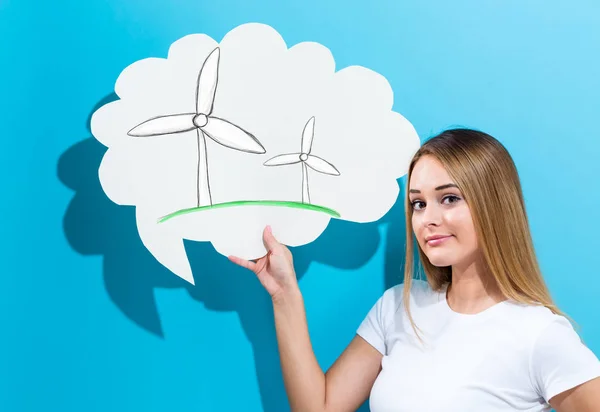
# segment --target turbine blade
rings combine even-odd
[[[263,166],[271,166],[288,165],[298,163],[300,162],[300,153],[292,153],[288,154],[284,154],[276,156],[264,162]]]
[[[313,155],[309,155],[305,162],[308,166],[317,171],[325,174],[334,175],[340,175],[340,172],[331,164],[323,159]]]
[[[218,81],[218,69],[220,57],[220,49],[217,47],[210,53],[204,62],[199,74],[197,83],[196,106],[197,113],[200,114],[210,115],[213,109],[213,105]]]
[[[315,120],[314,116],[309,119],[304,128],[302,136],[301,147],[301,153],[309,154],[311,150],[314,134],[314,124]]]
[[[192,130],[196,128],[195,124],[193,123],[194,113],[187,113],[183,114],[180,114],[161,116],[150,119],[138,125],[130,130],[127,134],[134,137],[153,136],[176,133],[184,132]]]
[[[209,117],[206,125],[200,129],[210,138],[222,145],[230,148],[245,152],[262,154],[267,152],[261,144],[254,136],[241,128],[225,120],[214,117]]]

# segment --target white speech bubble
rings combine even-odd
[[[205,34],[186,35],[171,45],[167,58],[147,58],[131,64],[118,77],[115,87],[119,99],[101,107],[92,115],[91,130],[96,139],[108,148],[99,169],[100,182],[107,196],[116,204],[136,206],[136,221],[142,242],[158,261],[178,276],[193,284],[194,280],[182,240],[210,241],[219,253],[253,260],[266,254],[261,232],[268,223],[279,241],[292,247],[313,242],[326,228],[331,218],[363,223],[379,220],[393,205],[399,193],[397,179],[406,174],[410,159],[420,145],[419,137],[410,122],[393,110],[393,92],[387,80],[378,73],[360,66],[352,66],[336,71],[331,51],[319,43],[305,42],[289,48],[277,31],[266,25],[253,23],[240,26],[227,33],[220,43]]]

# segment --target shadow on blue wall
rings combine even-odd
[[[137,231],[134,208],[118,206],[108,199],[101,188],[98,176],[98,169],[106,148],[91,136],[76,144],[63,153],[58,163],[58,178],[67,186],[76,192],[66,211],[63,224],[66,237],[72,248],[83,255],[102,255],[105,287],[111,299],[127,318],[145,330],[162,338],[163,332],[154,296],[154,290],[158,288],[185,288],[192,298],[202,303],[211,311],[237,311],[242,327],[253,348],[256,370],[264,412],[280,412],[289,409],[282,380],[270,298],[256,278],[215,251],[210,243],[186,241],[185,245],[195,278],[195,287],[177,277],[159,263],[142,244]],[[380,240],[378,225],[388,223],[384,288],[400,283],[402,258],[404,249],[404,210],[400,195],[397,203],[380,221],[369,224],[360,224],[333,219],[324,233],[313,243],[292,249],[299,279],[303,276],[312,262],[318,262],[341,269],[357,268],[367,263],[377,250]],[[100,107],[118,98],[114,93],[100,101],[91,112],[88,121],[88,132],[91,114]],[[359,410],[364,412],[369,410],[367,401]]]

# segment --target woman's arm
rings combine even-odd
[[[600,412],[600,377],[589,381],[557,395],[552,398],[549,403],[556,412]]]
[[[299,289],[290,251],[276,240],[268,226],[262,235],[268,254],[254,262],[231,256],[231,261],[254,272],[263,286],[272,297],[277,340],[285,387],[292,410],[300,412],[334,412],[354,411],[367,399],[374,381],[379,373],[382,354],[360,337],[356,336],[328,372],[324,374],[315,357],[309,335],[303,298]]]
[[[315,357],[309,336],[302,296],[297,292],[274,301],[275,322],[284,382],[292,411],[313,412],[342,411],[355,411],[368,397],[372,386],[380,370],[382,354],[357,335],[328,371],[324,374]]]

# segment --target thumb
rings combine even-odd
[[[279,243],[274,236],[272,232],[272,230],[270,226],[266,226],[266,227],[263,232],[263,238],[265,245],[269,252],[270,251],[271,251],[279,245]]]

